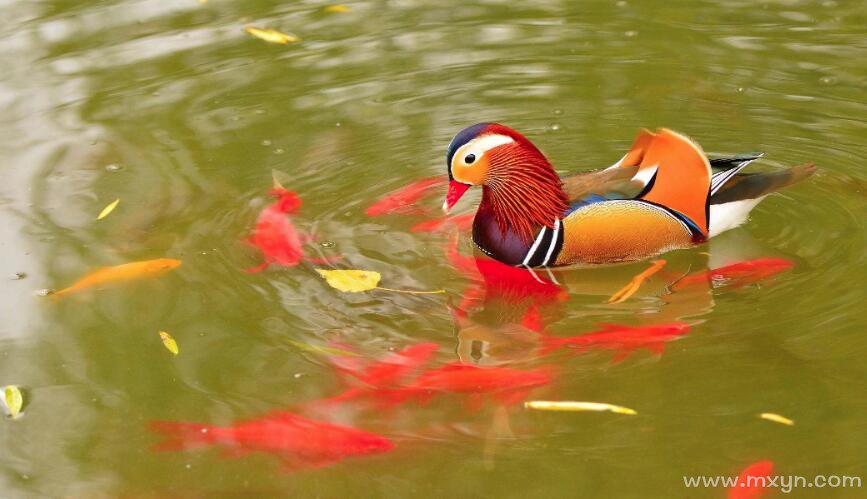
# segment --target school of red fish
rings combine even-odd
[[[372,361],[350,344],[330,342],[326,358],[341,386],[338,393],[223,426],[202,423],[162,421],[152,422],[149,428],[165,438],[153,447],[155,451],[175,451],[218,446],[224,456],[237,457],[256,451],[276,456],[286,471],[310,470],[335,464],[346,459],[390,453],[400,445],[389,434],[387,415],[402,410],[422,410],[434,399],[446,398],[462,402],[467,411],[476,412],[487,406],[508,412],[540,390],[550,390],[562,373],[553,362],[538,363],[561,351],[568,357],[591,351],[612,353],[611,364],[621,363],[640,349],[660,357],[669,342],[683,340],[697,323],[674,319],[633,325],[599,323],[594,330],[571,336],[558,336],[550,333],[550,319],[569,298],[569,290],[551,274],[513,267],[485,257],[460,254],[457,235],[472,226],[472,214],[430,218],[431,211],[419,204],[444,184],[441,177],[423,178],[381,198],[364,211],[369,217],[418,216],[429,218],[410,227],[410,232],[440,235],[452,234],[442,247],[446,261],[469,282],[457,305],[450,308],[458,326],[458,362],[433,341],[413,344]],[[271,266],[292,267],[304,262],[325,263],[340,257],[313,258],[305,255],[305,246],[314,239],[296,228],[289,216],[297,215],[302,204],[298,194],[276,186],[268,194],[276,200],[262,210],[247,241],[260,252],[262,261],[245,272],[260,272]],[[671,295],[724,287],[734,289],[765,280],[794,266],[791,261],[780,258],[758,258],[672,278],[665,292]],[[180,261],[157,260],[136,265],[104,268],[85,277],[57,294],[66,294],[99,283],[157,274],[178,266]],[[495,326],[487,326],[473,319],[493,303],[505,304],[512,314]],[[337,416],[366,421],[375,416],[380,419],[382,435],[332,420]],[[768,490],[739,483],[729,491],[729,498],[761,497]],[[739,477],[771,475],[774,463],[761,460],[746,467]],[[508,342],[520,343],[523,364],[508,353]]]

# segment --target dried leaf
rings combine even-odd
[[[101,220],[107,216],[116,208],[119,203],[120,199],[118,198],[113,201],[106,206],[98,215],[97,220]]]
[[[766,420],[782,424],[789,426],[793,426],[795,424],[794,421],[778,414],[772,413],[760,413],[759,417]]]
[[[170,334],[164,331],[160,331],[159,335],[163,344],[164,344],[165,348],[175,355],[178,355],[179,349],[177,343]]]
[[[619,290],[608,299],[607,303],[621,303],[637,292],[641,284],[650,277],[657,272],[666,264],[666,260],[659,259],[652,262],[649,268],[633,277],[628,284]]]
[[[351,351],[338,348],[311,344],[292,340],[288,340],[288,342],[299,349],[313,353],[319,353],[328,355],[347,356],[361,356],[358,354]]]
[[[333,270],[315,269],[327,282],[330,286],[344,292],[361,292],[371,290],[376,288],[381,278],[381,274],[375,271],[355,270]]]
[[[281,44],[286,44],[300,41],[301,39],[294,35],[284,33],[270,28],[262,29],[250,26],[247,26],[245,31],[255,37],[270,43]]]
[[[444,294],[446,290],[419,291],[415,290],[406,290],[381,287],[378,284],[381,278],[381,274],[375,271],[357,270],[333,270],[315,269],[323,277],[324,277],[330,286],[344,292],[359,292],[368,291],[374,289],[411,294]]]
[[[324,11],[330,13],[342,13],[347,12],[351,10],[349,6],[340,4],[333,5],[325,6]]]
[[[633,415],[638,413],[634,410],[626,407],[605,403],[589,402],[567,401],[529,401],[525,403],[525,408],[548,411],[577,411],[610,412],[618,414]]]
[[[15,385],[8,385],[3,388],[4,394],[3,400],[9,415],[13,419],[17,418],[20,414],[21,409],[23,405],[23,398],[19,388]]]

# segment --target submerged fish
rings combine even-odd
[[[156,276],[179,267],[183,263],[179,260],[168,258],[133,262],[109,267],[103,267],[92,272],[79,279],[68,287],[52,293],[53,297],[69,294],[84,289],[109,283],[124,281]]]
[[[364,212],[369,216],[379,216],[389,214],[394,214],[421,213],[423,210],[413,205],[424,197],[434,187],[444,183],[445,178],[441,176],[436,177],[424,178],[413,182],[383,197],[368,207]]]
[[[429,342],[409,346],[398,352],[390,354],[359,371],[346,371],[360,381],[365,387],[383,388],[400,385],[406,382],[424,365],[430,360],[439,347],[436,343]]]
[[[681,322],[642,326],[629,326],[614,324],[600,324],[601,330],[577,336],[562,338],[547,337],[543,340],[546,345],[544,351],[550,351],[565,347],[581,351],[593,348],[609,349],[619,351],[612,361],[616,363],[625,359],[636,350],[642,348],[658,354],[662,354],[666,343],[687,334],[691,328],[688,324]]]
[[[764,478],[769,478],[774,469],[774,462],[767,460],[755,462],[749,465],[739,474],[737,482],[729,490],[728,495],[728,499],[757,499],[772,491],[765,486],[767,482]]]
[[[149,426],[151,430],[162,434],[168,438],[152,448],[157,451],[178,451],[217,445],[224,447],[226,456],[240,456],[252,452],[263,452],[276,455],[283,461],[287,471],[319,468],[333,464],[350,457],[384,453],[392,450],[394,445],[387,437],[350,427],[308,419],[289,412],[275,412],[256,419],[238,422],[228,428],[205,424],[169,421],[152,421]]]
[[[471,228],[474,220],[474,214],[461,214],[463,215],[446,216],[418,223],[410,228],[410,232],[441,232],[451,227],[461,230],[467,230]]]
[[[454,362],[425,372],[404,387],[390,391],[379,392],[385,399],[395,402],[401,402],[410,398],[415,398],[421,401],[425,401],[435,394],[460,394],[477,397],[487,396],[504,406],[513,405],[526,399],[530,392],[539,387],[550,384],[552,376],[548,368],[539,368],[528,370],[521,370],[504,367],[484,367]]]
[[[284,266],[296,266],[302,261],[308,261],[316,263],[326,263],[331,259],[306,258],[302,246],[310,242],[310,237],[297,231],[294,225],[287,215],[297,212],[302,203],[295,192],[289,191],[280,187],[276,187],[270,191],[270,195],[278,199],[260,212],[254,231],[247,240],[262,252],[265,261],[261,265],[244,270],[248,272],[259,272],[274,264]]]
[[[794,266],[792,261],[780,258],[760,258],[738,262],[715,269],[689,275],[681,279],[672,286],[672,290],[677,290],[692,285],[709,283],[714,287],[721,287],[725,286],[735,288],[744,286],[753,283],[789,269]]]
[[[409,346],[397,352],[391,353],[378,360],[371,362],[366,362],[358,355],[352,357],[340,356],[330,356],[329,361],[341,373],[349,376],[354,381],[349,389],[336,396],[307,403],[305,407],[315,407],[338,402],[342,402],[364,396],[374,395],[377,389],[389,389],[401,387],[412,380],[423,366],[429,362],[439,347],[437,343],[428,342]],[[342,350],[348,348],[341,345]]]

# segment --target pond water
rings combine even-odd
[[[277,497],[281,496],[726,497],[726,488],[686,489],[683,476],[735,475],[754,461],[773,460],[775,475],[867,476],[865,289],[867,109],[867,9],[861,1],[682,2],[568,1],[481,2],[359,1],[336,13],[320,2],[182,1],[40,2],[4,0],[0,33],[0,257],[0,385],[20,385],[25,404],[19,418],[0,421],[0,482],[4,497]],[[753,172],[815,161],[820,172],[759,204],[749,223],[700,247],[665,254],[666,266],[622,304],[605,301],[649,263],[554,272],[561,286],[491,283],[467,270],[473,251],[466,231],[418,232],[411,228],[438,215],[444,182],[406,212],[369,217],[366,207],[414,180],[445,174],[445,148],[456,131],[483,120],[509,124],[535,141],[561,173],[604,167],[622,156],[640,127],[669,127],[693,136],[711,154],[765,151]],[[354,386],[352,366],[421,343],[438,345],[425,370],[453,362],[545,374],[536,385],[496,375],[489,391],[312,404]],[[242,272],[263,262],[261,254],[245,240],[271,199],[272,171],[304,201],[291,223],[312,237],[306,256],[331,260]],[[164,436],[148,427],[155,421],[199,422],[227,428],[239,420],[253,420],[253,436],[275,448],[261,453],[228,438],[198,448],[154,450]],[[182,260],[177,270],[50,297],[39,290],[59,290],[99,267],[159,258]],[[600,322],[640,327],[679,322],[689,330],[642,340],[604,337],[543,353],[541,336],[568,337],[600,331]],[[786,259],[792,268],[731,282],[718,279],[675,291],[680,277],[755,258]],[[380,290],[347,294],[327,286],[316,267],[380,271],[384,287],[446,292],[420,296]],[[327,422],[375,433],[392,443],[360,457],[346,445],[315,438]],[[533,399],[606,402],[633,408],[638,415],[529,411],[520,402]],[[269,44],[242,31],[248,24],[279,29],[302,39],[286,45]],[[795,497],[864,497],[864,488],[800,489]],[[273,411],[290,411],[315,422],[310,425],[266,425]],[[181,350],[175,357],[160,342],[159,331],[171,333]],[[761,419],[763,411],[793,419],[793,427]],[[458,213],[473,213],[478,192],[458,204]],[[117,208],[101,221],[95,215],[116,198]],[[331,448],[298,451],[298,440]],[[292,430],[281,442],[274,428]]]

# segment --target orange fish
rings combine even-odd
[[[675,340],[688,333],[691,328],[688,324],[681,322],[674,322],[665,324],[630,326],[602,323],[599,330],[579,336],[560,338],[544,338],[546,345],[545,352],[564,347],[582,351],[592,348],[616,350],[618,354],[612,359],[612,363],[617,363],[623,361],[633,352],[642,348],[661,355],[667,342]]]
[[[179,260],[168,258],[155,259],[128,263],[110,267],[103,267],[82,277],[70,286],[53,293],[54,296],[66,295],[83,289],[110,283],[156,276],[179,267],[183,263]]]
[[[794,263],[789,260],[778,258],[760,258],[738,262],[718,268],[689,275],[681,279],[672,286],[672,290],[677,290],[692,285],[710,283],[714,288],[723,287],[738,288],[753,283],[794,267]]]

